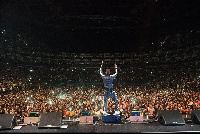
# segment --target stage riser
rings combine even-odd
[[[121,117],[119,116],[109,115],[111,116],[107,115],[109,116],[103,116],[102,119],[104,123],[121,123]]]

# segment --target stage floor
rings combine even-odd
[[[165,126],[161,124],[158,122],[153,122],[149,123],[124,123],[120,124],[108,123],[102,123],[93,125],[83,124],[75,124],[75,123],[72,125],[69,124],[67,128],[57,128],[59,129],[51,128],[38,128],[37,126],[27,125],[23,126],[19,129],[1,130],[0,129],[0,133],[164,133],[162,132],[169,133],[195,133],[200,132],[200,125],[198,124],[187,123],[184,125],[169,126]]]

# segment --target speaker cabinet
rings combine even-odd
[[[194,122],[192,123],[200,124],[200,110],[192,110],[191,115],[191,120]]]
[[[50,112],[48,113],[42,113],[39,118],[39,121],[38,128],[60,128],[62,123],[62,113],[60,112]]]
[[[158,122],[164,125],[185,125],[185,121],[184,120],[179,112],[180,111],[174,110],[160,110],[162,111],[158,111]]]
[[[16,118],[14,114],[0,114],[0,129],[13,129],[15,127],[16,123]]]

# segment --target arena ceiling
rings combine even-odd
[[[198,1],[184,0],[103,0],[29,0],[1,0],[1,27],[9,29],[14,32],[23,34],[33,39],[48,45],[55,51],[70,51],[79,52],[83,51],[100,52],[116,52],[120,51],[129,52],[138,51],[153,40],[168,34],[181,31],[187,29],[191,29],[199,26],[200,21],[199,10],[200,5]]]

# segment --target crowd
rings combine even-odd
[[[103,81],[100,76],[98,67],[94,68],[71,68],[44,66],[27,66],[19,64],[14,65],[10,63],[2,63],[0,70],[1,87],[0,88],[0,113],[15,114],[18,118],[22,119],[29,116],[31,111],[39,111],[40,113],[53,111],[62,112],[63,117],[71,117],[75,118],[80,117],[83,111],[90,111],[92,115],[101,116],[103,111],[103,105],[104,92]],[[196,75],[195,69],[192,71],[188,70],[187,66],[182,66],[178,68],[169,66],[164,68],[151,68],[147,66],[136,68],[137,67],[124,68],[121,65],[118,70],[118,74],[114,82],[114,86],[119,102],[119,108],[123,116],[127,118],[131,116],[131,111],[136,110],[143,111],[144,115],[147,114],[157,118],[159,110],[177,110],[182,114],[190,115],[192,110],[200,110],[200,106],[199,79]],[[115,102],[110,98],[107,105],[109,113],[114,113],[115,106]],[[115,70],[111,68],[111,74]]]
[[[34,89],[16,90],[7,92],[0,95],[0,113],[11,114],[15,114],[18,118],[22,119],[29,116],[31,111],[39,111],[40,113],[49,112],[55,111],[63,113],[63,117],[71,117],[76,118],[81,116],[81,111],[90,111],[91,115],[100,116],[102,115],[103,109],[104,88],[100,87],[92,86],[94,87],[77,87],[79,88],[71,87],[61,88],[49,87],[45,88],[41,87]],[[126,88],[122,87],[115,87],[115,91],[116,91],[119,102],[119,108],[125,118],[131,117],[131,111],[136,110],[143,111],[144,114],[148,113],[156,118],[157,116],[157,111],[162,110],[178,110],[181,114],[185,114],[190,115],[192,110],[200,110],[200,95],[198,90],[182,89],[147,89],[143,87],[139,88],[134,88],[130,87]],[[108,109],[109,113],[114,113],[115,106],[115,102],[110,98],[108,102]]]

